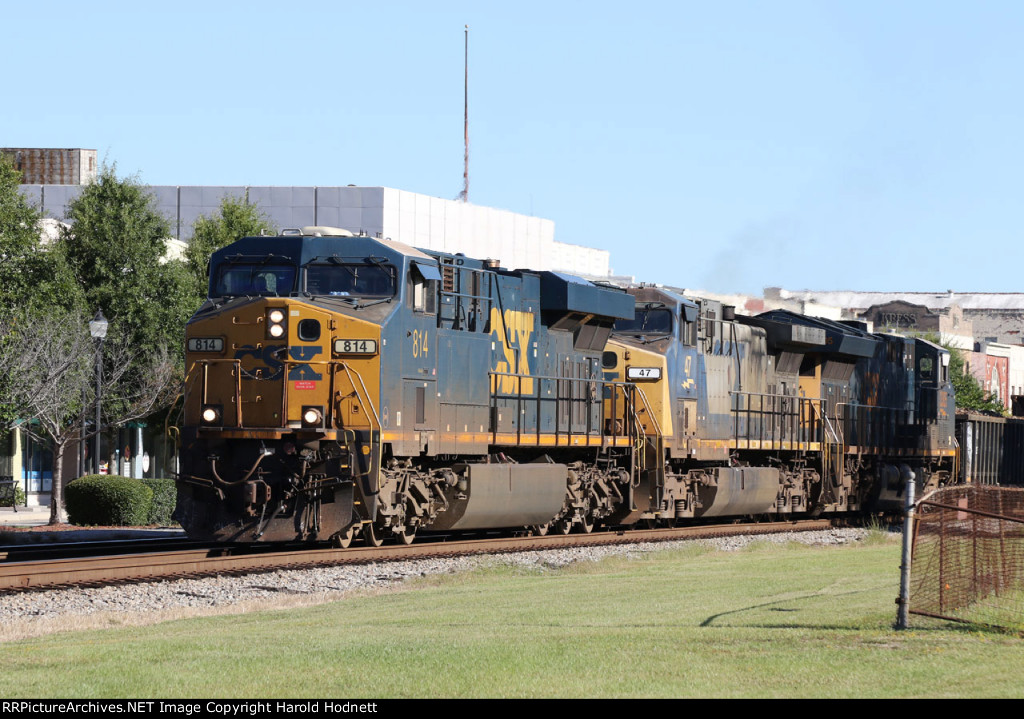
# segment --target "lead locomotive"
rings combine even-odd
[[[244,237],[211,257],[209,299],[187,325],[186,396],[177,517],[190,536],[229,542],[332,541],[346,547],[358,536],[373,545],[389,536],[411,543],[417,531],[528,527],[537,533],[711,516],[840,512],[891,505],[908,473],[932,484],[949,481],[955,452],[948,352],[923,340],[868,334],[863,328],[782,312],[736,318],[717,302],[693,301],[659,288],[620,289],[553,272],[509,271],[491,263],[326,228],[308,228],[280,237]]]

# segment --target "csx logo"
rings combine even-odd
[[[284,363],[280,359],[281,352],[286,348],[282,345],[269,345],[262,347],[247,345],[238,347],[233,358],[240,359],[247,357],[253,357],[264,362],[263,366],[257,363],[251,371],[243,371],[242,375],[244,379],[254,379],[273,380],[279,378],[284,367]],[[289,347],[288,354],[288,359],[292,361],[288,371],[288,380],[322,380],[322,374],[316,371],[307,363],[323,352],[322,347],[312,346]]]
[[[261,347],[250,345],[245,345],[237,348],[233,358],[241,360],[246,357],[254,357],[257,361],[262,360],[263,364],[256,364],[251,371],[242,370],[242,378],[247,379],[257,378],[267,380],[278,379],[283,369],[283,363],[279,358],[279,353],[284,349],[284,345],[269,345]]]
[[[529,362],[529,347],[534,325],[534,313],[506,310],[503,314],[495,307],[491,307],[490,322],[492,334],[500,344],[500,348],[503,358],[495,363],[494,371],[500,374],[496,378],[497,390],[503,393],[514,393],[533,394],[533,379],[527,377],[530,373]],[[522,375],[522,380],[507,374]]]

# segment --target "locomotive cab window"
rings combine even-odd
[[[683,305],[681,309],[682,329],[682,341],[685,346],[695,347],[697,343],[697,323],[698,315],[696,306],[687,305]]]
[[[621,333],[652,334],[671,334],[673,326],[671,310],[663,307],[654,308],[641,305],[636,307],[633,320],[623,319],[616,319],[613,331]]]
[[[436,312],[437,287],[441,279],[438,267],[416,262],[412,262],[410,274],[412,307],[414,311],[432,314]]]
[[[395,268],[391,265],[363,263],[348,263],[327,260],[310,262],[305,268],[306,291],[312,295],[345,297],[350,296],[369,298],[389,298],[395,295]]]
[[[244,262],[227,262],[219,266],[216,271],[216,276],[211,289],[210,297],[245,296],[283,296],[291,294],[294,290],[296,268],[291,265]]]
[[[920,379],[924,381],[932,381],[934,378],[934,363],[932,357],[921,357],[919,360],[919,369]]]

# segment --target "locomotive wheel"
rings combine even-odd
[[[563,535],[567,535],[571,532],[572,526],[571,518],[567,517],[557,521],[554,526],[556,532]]]
[[[537,536],[546,536],[549,532],[552,526],[551,522],[540,525],[534,525],[531,529],[533,533]]]
[[[383,543],[383,538],[380,533],[380,530],[376,528],[374,524],[371,522],[363,525],[362,534],[366,545],[370,547],[380,547]]]
[[[407,526],[402,530],[394,532],[394,534],[400,543],[404,545],[408,545],[412,544],[416,535],[416,529],[411,527]]]
[[[343,531],[334,537],[333,540],[334,545],[339,548],[346,549],[352,545],[359,524],[353,524],[347,529]]]
[[[589,514],[584,516],[584,518],[580,525],[583,533],[588,534],[592,532],[595,526],[595,522],[593,517]]]

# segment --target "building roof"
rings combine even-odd
[[[789,290],[778,288],[766,288],[765,293],[766,298],[777,293],[778,299],[789,299],[859,310],[863,310],[875,305],[881,305],[896,301],[901,301],[921,305],[933,310],[944,309],[957,305],[966,310],[1017,310],[1024,311],[1024,293],[968,292],[957,292],[950,290],[943,292],[884,292]]]

